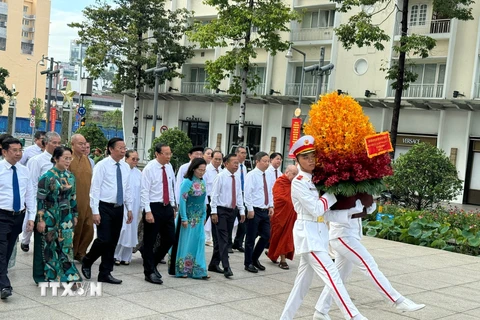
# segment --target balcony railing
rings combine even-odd
[[[409,24],[407,34],[445,34],[450,33],[450,29],[451,21],[450,19],[441,19],[439,20],[428,20],[421,22],[417,22],[416,25],[410,25],[410,21]],[[401,35],[401,24],[399,23],[396,27],[395,31],[395,35]]]
[[[29,20],[35,20],[36,18],[36,16],[34,15],[30,15],[24,14],[23,17],[24,19]]]
[[[326,40],[331,40],[333,39],[333,35],[334,33],[333,28],[295,28],[293,29],[292,30],[292,40],[295,41],[305,41]]]
[[[22,26],[22,30],[26,32],[34,32],[35,30],[35,28],[34,27],[30,27],[23,25]]]
[[[181,92],[184,93],[211,93],[211,89],[208,89],[204,87],[209,83],[207,82],[182,82]]]
[[[34,44],[34,40],[32,39],[22,39],[21,42],[29,44]]]
[[[444,84],[410,84],[408,88],[402,92],[402,97],[409,98],[442,98],[444,88]],[[395,91],[389,86],[389,96],[392,97],[395,95]]]
[[[265,95],[265,83],[259,83],[255,88],[254,90],[248,90],[247,94],[252,95]]]
[[[305,83],[303,87],[303,91],[302,96],[308,97],[312,97],[316,95],[317,85],[316,83]],[[286,91],[286,95],[289,96],[299,96],[301,85],[298,83],[288,83],[287,86]],[[328,83],[324,83],[321,88],[322,93],[326,92],[328,87]]]

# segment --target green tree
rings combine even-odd
[[[442,201],[450,201],[460,194],[462,189],[462,181],[458,177],[457,170],[446,155],[444,151],[432,145],[424,143],[415,145],[406,153],[400,156],[397,160],[393,162],[394,175],[384,178],[385,183],[399,203],[405,203],[406,207],[420,210],[438,205]]]
[[[117,130],[123,128],[122,119],[122,111],[118,110],[105,112],[103,115],[103,124],[105,127],[114,128]]]
[[[238,138],[237,144],[243,144],[244,136],[244,127],[247,93],[248,89],[253,90],[260,83],[260,78],[250,71],[253,65],[250,61],[256,57],[258,49],[263,49],[273,55],[280,51],[286,51],[290,43],[281,39],[281,32],[289,32],[287,25],[293,20],[299,20],[299,15],[284,4],[284,0],[203,0],[205,4],[217,8],[217,18],[205,24],[198,22],[194,24],[194,28],[189,34],[191,40],[199,42],[202,48],[213,47],[231,48],[214,61],[206,61],[205,68],[208,75],[208,88],[213,89],[218,88],[222,80],[228,77],[232,80],[227,92],[232,95],[229,103],[240,102],[240,108]],[[241,71],[237,74],[237,69]]]
[[[395,2],[381,0],[333,0],[339,4],[338,11],[346,13],[351,11],[356,12],[346,22],[335,29],[336,34],[345,49],[349,50],[355,45],[359,47],[372,46],[379,50],[384,50],[384,43],[391,40],[382,25],[393,13],[398,13],[401,21],[400,41],[394,44],[393,51],[398,54],[398,60],[391,61],[389,66],[382,67],[381,70],[386,72],[386,79],[391,81],[391,85],[395,92],[395,96],[391,127],[391,140],[395,149],[402,96],[403,91],[408,88],[409,84],[417,79],[418,75],[410,70],[407,64],[407,58],[427,58],[431,50],[436,46],[436,42],[433,38],[408,32],[408,20],[409,0],[403,0],[401,9]],[[471,4],[474,0],[433,0],[433,12],[443,19],[473,20]],[[381,20],[378,14],[386,12],[386,19]],[[377,7],[380,9],[369,12],[365,8]]]
[[[12,92],[10,91],[5,83],[6,79],[9,75],[9,71],[5,69],[0,67],[0,94],[2,94],[9,98],[12,96]],[[0,113],[1,113],[3,109],[3,105],[4,105],[6,101],[4,96],[0,95]]]
[[[191,140],[186,133],[176,127],[167,130],[163,132],[160,136],[155,138],[152,144],[152,147],[148,150],[150,159],[155,159],[155,145],[158,143],[163,143],[168,145],[171,149],[172,153],[172,157],[170,161],[176,171],[181,165],[190,161],[188,157],[188,151],[192,148],[192,144]]]
[[[118,71],[115,75],[113,82],[113,92],[117,93],[131,89],[135,90],[134,120],[132,132],[134,136],[133,147],[137,149],[138,142],[139,110],[139,95],[141,87],[146,84],[152,87],[155,79],[151,73],[147,78],[144,67],[152,67],[156,66],[157,54],[161,57],[162,63],[169,71],[161,75],[161,81],[183,76],[177,71],[181,68],[182,64],[194,55],[192,47],[187,47],[180,45],[180,41],[187,29],[187,19],[191,18],[191,14],[185,9],[178,9],[174,11],[166,9],[164,0],[113,0],[109,2],[97,0],[96,4],[85,8],[83,12],[85,21],[72,23],[68,26],[78,29],[79,41],[88,46],[86,51],[85,64],[92,77],[98,78],[109,64],[113,64]]]
[[[85,138],[90,144],[91,148],[91,150],[93,150],[98,147],[102,150],[105,150],[108,141],[103,132],[97,125],[93,124],[88,124],[84,127],[80,127],[75,133],[77,133],[82,134]]]
[[[42,121],[45,117],[45,111],[44,109],[42,100],[39,98],[35,98],[31,100],[29,104],[31,110],[35,109],[35,128],[38,129],[41,123],[41,119]]]

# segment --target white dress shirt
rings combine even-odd
[[[86,157],[88,158],[92,168],[93,169],[95,164],[93,159],[88,156]]]
[[[232,173],[226,169],[218,174],[214,180],[211,193],[211,206],[212,214],[217,214],[217,207],[220,206],[231,208],[232,202]],[[236,207],[239,209],[240,215],[245,215],[245,211],[241,189],[241,183],[239,177],[235,174],[236,192]]]
[[[283,174],[280,169],[280,167],[277,169],[276,169],[270,164],[266,171],[267,177],[270,181],[270,184],[272,188],[277,178],[278,178]],[[277,177],[275,174],[275,170],[277,170]]]
[[[206,171],[203,177],[203,179],[205,182],[206,186],[206,190],[207,196],[211,196],[212,186],[213,188],[213,183],[217,175],[223,170],[220,165],[217,169],[211,163],[206,166]]]
[[[150,203],[155,202],[163,202],[163,174],[162,170],[163,165],[159,163],[155,158],[154,160],[149,161],[143,170],[142,174],[141,189],[141,201],[146,213],[147,212],[151,212]],[[165,166],[166,173],[168,181],[169,201],[172,207],[175,207],[175,200],[174,196],[175,184],[175,177],[172,165],[168,162]]]
[[[177,173],[176,181],[175,186],[175,198],[177,202],[180,198],[180,186],[184,179],[184,177],[191,163],[191,161],[187,163],[186,163],[181,166],[180,167]]]
[[[27,163],[27,167],[30,172],[30,177],[32,181],[34,190],[35,198],[37,194],[38,188],[38,182],[40,177],[46,172],[52,168],[54,164],[51,161],[52,155],[46,151],[31,158]]]
[[[16,163],[16,168],[19,186],[20,196],[20,210],[22,210],[26,207],[28,219],[34,221],[36,214],[36,196],[33,190],[33,184],[30,178],[29,170],[24,166],[19,163]],[[13,175],[12,165],[4,159],[0,163],[0,209],[9,211],[13,211],[13,187],[12,183]]]
[[[115,161],[110,156],[96,164],[93,170],[92,181],[90,191],[90,205],[93,214],[99,214],[99,202],[101,201],[109,203],[116,203],[117,199],[117,166]],[[128,211],[131,211],[133,206],[133,201],[129,183],[129,175],[131,170],[128,164],[123,160],[119,161],[122,175],[123,199]]]
[[[268,197],[267,201],[268,205],[265,205],[264,189],[263,172],[257,168],[247,173],[245,180],[244,193],[244,202],[246,207],[248,211],[253,211],[253,207],[264,209],[268,208],[273,207],[272,186],[266,174],[267,193]]]
[[[34,143],[34,144],[30,146],[25,148],[23,152],[22,159],[21,157],[20,163],[25,166],[29,160],[30,159],[37,155],[41,154],[42,152],[41,148],[39,146]]]
[[[243,170],[244,183],[246,178],[247,173],[247,169],[244,163],[240,163],[238,169],[235,173],[235,176],[236,174],[241,182],[241,173]],[[242,189],[242,193],[244,190],[244,185]]]

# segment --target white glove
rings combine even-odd
[[[363,203],[362,205],[361,200],[357,199],[355,203],[355,207],[348,209],[348,215],[351,215],[363,212],[363,207],[364,209]]]
[[[366,210],[367,214],[372,214],[377,208],[377,206],[375,202],[373,202],[372,206],[368,207]]]

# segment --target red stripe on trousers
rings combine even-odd
[[[353,253],[359,258],[366,268],[368,272],[371,276],[375,282],[378,286],[392,302],[396,302],[395,301],[383,287],[379,282],[369,267],[366,263],[364,259],[356,252],[344,242],[342,238],[338,238],[343,245],[349,250]]]
[[[337,286],[336,288],[335,284],[328,271],[325,267],[321,262],[319,258],[313,253],[315,252],[311,252],[311,253],[317,262],[318,262],[325,272],[331,283],[335,292],[339,298],[347,312],[351,319],[353,317],[351,313],[343,299],[338,291]]]

